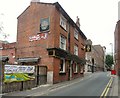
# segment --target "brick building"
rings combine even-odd
[[[31,2],[30,6],[28,6],[22,14],[18,16],[17,41],[17,46],[16,57],[19,64],[27,65],[28,64],[35,65],[37,69],[40,66],[47,66],[47,82],[50,83],[58,83],[58,82],[70,80],[78,77],[83,76],[83,73],[85,61],[85,51],[84,49],[86,37],[80,29],[79,26],[80,28],[79,18],[77,18],[77,22],[75,23],[65,11],[58,2],[54,3],[53,3],[32,2]]]
[[[100,45],[94,45],[93,48],[94,48],[93,52],[96,53],[94,55],[95,61],[94,61],[97,69],[95,70],[99,70],[104,71],[104,68],[105,64],[104,66],[105,62],[105,54],[104,47],[103,47]]]
[[[16,51],[16,42],[10,43],[2,41],[0,43],[1,44],[0,49],[0,55],[1,59],[3,62],[8,61],[5,63],[11,64],[15,64],[16,62],[15,61],[15,57],[16,53],[15,55]],[[8,59],[8,60],[7,61],[7,59]]]
[[[114,34],[115,42],[115,51],[114,52],[116,53],[114,53],[115,67],[116,70],[118,75],[120,76],[120,64],[119,66],[120,62],[120,20],[119,20],[116,25]]]
[[[100,71],[103,71],[105,67],[105,48],[104,50],[105,47],[100,46],[102,45],[92,45],[92,41],[91,40],[87,40],[86,43],[86,45],[90,45],[91,48],[89,52],[88,50],[86,53],[86,61],[85,70],[86,74],[88,72]]]

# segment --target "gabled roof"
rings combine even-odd
[[[86,40],[87,38],[84,34],[76,24],[70,17],[66,12],[61,6],[58,2],[52,3],[46,3],[40,2],[36,2],[34,3],[41,4],[46,4],[51,5],[55,5],[55,6],[62,14],[68,21],[71,25],[77,29],[82,37],[83,38]],[[24,12],[20,14],[17,18],[18,18],[31,6],[29,6],[23,11]]]

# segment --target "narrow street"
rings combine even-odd
[[[72,0],[68,1],[64,0],[26,0],[22,3],[21,0],[14,1],[10,0],[2,0],[0,7],[2,9],[0,13],[0,74],[1,78],[0,91],[0,96],[4,97],[8,97],[10,96],[14,97],[27,98],[51,96],[66,96],[82,96],[92,96],[100,98],[104,98],[114,96],[120,96],[119,90],[120,72],[120,20],[120,15],[117,14],[120,12],[120,4],[119,0],[108,0],[103,1],[101,0],[90,2],[92,1],[78,0],[74,1]]]
[[[55,89],[52,90],[52,88],[49,92],[45,92],[47,93],[41,96],[100,96],[104,90],[110,79],[110,76],[108,72],[100,72],[98,73],[97,73],[86,78],[80,81],[73,83],[70,85],[69,84],[65,86]]]
[[[92,74],[90,74],[80,79],[77,79],[73,80],[60,83],[49,86],[43,86],[33,89],[25,91],[19,92],[15,92],[6,94],[3,96],[22,96],[26,97],[31,96],[97,96],[99,97],[104,95],[102,95],[105,90],[107,85],[108,85],[110,80],[111,80],[111,77],[110,72],[96,72]],[[106,96],[110,96],[109,95],[111,89],[108,89],[107,94],[106,92]]]

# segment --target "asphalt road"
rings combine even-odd
[[[42,95],[43,96],[101,96],[101,95],[104,90],[110,79],[110,76],[108,72],[98,72],[100,73],[95,73],[95,74],[88,76],[90,77],[84,78],[81,80],[76,82],[69,85],[69,84],[58,88],[49,90],[49,91]]]

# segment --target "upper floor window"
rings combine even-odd
[[[60,24],[66,31],[67,29],[67,20],[64,18],[65,17],[61,15],[60,18]]]
[[[75,28],[74,32],[74,36],[78,41],[78,32]]]
[[[60,37],[60,48],[64,50],[66,50],[66,39],[62,34]]]
[[[78,46],[76,44],[74,47],[74,54],[77,55],[78,55]]]
[[[4,47],[0,47],[0,50],[4,49],[2,48]]]

